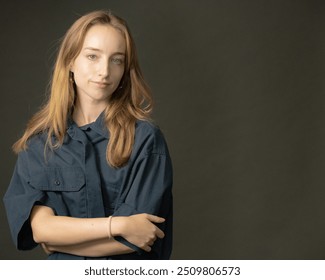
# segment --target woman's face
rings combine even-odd
[[[95,25],[90,28],[86,34],[81,51],[71,66],[71,70],[74,74],[74,78],[76,85],[77,93],[79,101],[97,103],[107,102],[109,96],[115,91],[119,84],[124,72],[124,68],[126,45],[125,40],[121,32],[109,25]]]

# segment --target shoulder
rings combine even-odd
[[[162,134],[160,128],[155,124],[149,121],[138,120],[135,127],[136,129],[136,135],[143,136],[153,136],[157,134]]]
[[[43,157],[44,151],[44,144],[46,140],[45,136],[41,134],[36,134],[38,135],[34,135],[28,139],[26,144],[26,148],[19,151],[17,155],[17,159],[16,164],[17,171],[20,176],[27,176],[28,173],[29,175],[30,170],[35,168],[36,167],[36,163],[41,163]]]
[[[26,151],[40,151],[40,150],[44,151],[44,149],[47,139],[47,133],[39,133],[32,136],[32,137],[27,140],[27,147]]]
[[[137,149],[142,148],[144,153],[148,154],[153,153],[164,154],[168,154],[168,150],[166,141],[162,131],[157,125],[151,122],[147,121],[140,121],[140,120],[136,122],[135,133],[135,141],[134,148]]]
[[[41,133],[34,135],[28,139],[26,144],[26,148],[22,150],[18,153],[18,163],[22,163],[24,167],[32,168],[30,167],[35,166],[36,163],[43,164],[44,162],[44,155],[45,147],[47,139],[47,134],[45,133]]]

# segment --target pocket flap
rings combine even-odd
[[[66,168],[44,168],[38,172],[34,172],[31,175],[30,184],[35,188],[40,190],[55,191],[78,191],[85,183],[85,175],[80,167],[68,167]]]

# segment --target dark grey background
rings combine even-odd
[[[127,20],[135,38],[143,71],[153,90],[156,102],[155,119],[165,133],[173,160],[175,175],[174,195],[175,199],[175,215],[173,259],[325,259],[325,172],[324,84],[325,64],[324,1],[302,0],[242,0],[188,1],[184,0],[144,1],[19,1],[11,0],[1,4],[0,16],[1,36],[1,70],[0,81],[1,103],[1,184],[0,193],[2,197],[9,183],[16,157],[10,150],[11,145],[21,134],[27,121],[43,102],[59,39],[78,16],[95,9],[111,9]],[[42,259],[46,257],[39,249],[29,252],[19,252],[13,247],[2,203],[0,209],[0,259]]]

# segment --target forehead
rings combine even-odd
[[[98,24],[91,27],[87,32],[85,36],[82,48],[94,48],[98,49],[102,51],[112,51],[125,52],[126,46],[125,38],[120,30],[110,25],[106,24],[105,25],[101,24]]]

